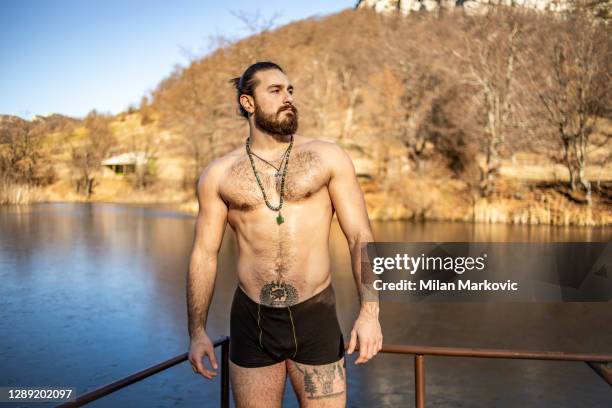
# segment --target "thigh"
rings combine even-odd
[[[264,407],[281,407],[286,378],[286,365],[284,361],[268,366],[252,368],[239,366],[230,361],[230,381],[235,404],[237,408],[247,407],[251,408]]]
[[[344,365],[344,356],[338,361],[333,363],[321,365],[309,365],[300,363],[287,359],[287,370],[293,387],[299,400],[301,407],[344,407],[346,404],[346,371]]]

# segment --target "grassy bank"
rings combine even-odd
[[[612,225],[612,207],[606,195],[594,192],[592,206],[577,202],[558,184],[544,184],[540,182],[527,183],[523,181],[509,180],[501,181],[495,194],[487,198],[480,198],[471,194],[459,180],[444,182],[426,178],[406,180],[403,184],[385,186],[385,190],[366,184],[364,188],[369,215],[372,220],[451,221],[570,226],[603,226]],[[194,215],[198,213],[198,203],[191,193],[177,188],[171,183],[158,183],[145,190],[135,190],[125,183],[117,180],[107,180],[98,184],[93,195],[87,198],[74,192],[69,183],[59,182],[45,188],[3,184],[0,189],[0,204],[24,204],[38,202],[106,202],[140,204],[162,203],[171,205],[178,211]]]

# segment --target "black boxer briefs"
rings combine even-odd
[[[230,316],[230,360],[237,365],[245,367],[263,367],[283,361],[288,358],[299,363],[311,365],[321,365],[336,362],[344,356],[344,341],[337,317],[335,303],[335,293],[331,283],[323,291],[299,303],[285,307],[274,307],[256,303],[238,286],[234,294]]]

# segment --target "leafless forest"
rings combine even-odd
[[[228,82],[256,60],[273,60],[282,66],[295,85],[295,103],[300,112],[300,134],[338,142],[352,155],[371,210],[381,218],[433,218],[466,219],[451,208],[469,208],[473,216],[476,203],[521,202],[555,211],[570,208],[586,208],[609,215],[598,222],[612,219],[612,140],[612,38],[609,21],[578,12],[562,14],[540,13],[526,9],[497,7],[485,15],[467,16],[459,11],[384,16],[371,10],[347,10],[333,15],[303,20],[273,29],[273,20],[238,12],[234,14],[251,29],[254,35],[239,41],[221,35],[210,39],[210,54],[193,56],[190,65],[176,68],[140,105],[114,117],[91,112],[83,121],[55,115],[31,121],[5,116],[0,121],[0,198],[10,202],[16,188],[45,188],[63,181],[76,194],[90,198],[105,183],[99,176],[99,161],[111,154],[139,149],[156,158],[158,171],[138,172],[126,180],[131,191],[152,191],[164,184],[163,161],[172,156],[182,164],[171,171],[180,172],[180,190],[191,192],[200,172],[209,161],[244,143],[248,127],[237,114],[233,89]],[[381,209],[381,202],[391,198],[393,211]],[[563,169],[553,177],[545,169]]]

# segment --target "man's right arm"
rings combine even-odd
[[[204,368],[202,361],[204,356],[208,355],[213,367],[217,366],[212,345],[205,330],[205,326],[209,307],[212,299],[217,269],[217,258],[227,221],[227,208],[219,193],[220,172],[214,161],[202,173],[198,182],[197,191],[199,210],[196,221],[194,241],[189,264],[187,283],[188,328],[191,343],[190,350],[190,360],[195,370],[207,378],[211,378],[215,373]]]

